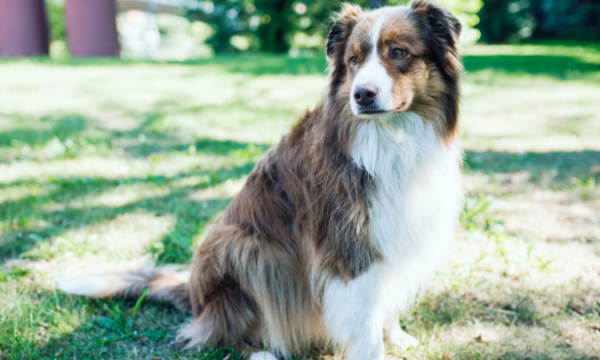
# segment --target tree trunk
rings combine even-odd
[[[0,55],[4,57],[33,56],[37,56],[48,55],[49,43],[48,26],[45,9],[44,0],[0,0]]]
[[[114,0],[66,0],[65,5],[67,28],[67,33],[72,56],[77,57],[114,57],[119,56],[120,50],[116,25],[116,8]]]

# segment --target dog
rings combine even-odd
[[[128,272],[88,275],[60,280],[59,287],[69,293],[97,297],[139,297],[143,290],[150,289],[148,299],[170,302],[180,309],[193,312],[193,321],[181,329],[179,336],[188,346],[231,345],[249,353],[252,360],[285,358],[331,347],[341,350],[347,360],[383,360],[385,352],[384,338],[390,345],[404,349],[419,342],[400,328],[399,318],[446,257],[457,222],[461,198],[461,153],[458,147],[459,78],[464,71],[456,48],[462,25],[449,11],[424,0],[413,0],[410,5],[363,11],[360,7],[346,4],[334,18],[326,42],[330,81],[328,91],[314,111],[307,111],[286,136],[257,163],[243,187],[208,234],[193,256],[189,279],[183,280],[161,268]]]

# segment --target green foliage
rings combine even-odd
[[[66,27],[64,11],[64,1],[60,0],[45,0],[46,8],[51,41],[66,41]]]
[[[434,2],[439,4],[447,8],[455,15],[460,17],[463,13],[467,16],[463,18],[464,20],[464,24],[471,27],[477,24],[478,20],[477,14],[483,5],[483,0],[439,0]]]
[[[537,25],[533,35],[534,38],[590,39],[600,39],[600,3],[596,0],[555,0],[551,1],[537,0],[530,0],[530,8],[533,15],[536,19]]]
[[[512,299],[507,303],[501,303],[486,309],[481,309],[483,313],[482,315],[485,319],[497,322],[503,323],[507,326],[524,325],[529,326],[533,326],[538,322],[537,318],[539,314],[537,308],[530,298],[521,296]]]
[[[204,10],[190,12],[189,16],[194,19],[198,19],[211,24],[216,31],[208,41],[215,51],[220,53],[243,50],[277,52],[287,52],[291,47],[323,50],[325,43],[325,38],[331,24],[331,16],[341,8],[342,1],[317,0],[313,1],[303,0],[296,1],[290,0],[215,0],[213,9],[208,13]],[[465,29],[461,37],[468,42],[475,42],[479,37],[479,33],[471,31],[473,27],[479,20],[477,13],[482,5],[482,0],[440,0],[440,4],[448,8],[459,18]],[[357,4],[365,8],[369,8],[370,0],[354,0],[348,2]],[[388,0],[387,5],[396,5],[407,4],[409,0]]]
[[[15,266],[8,270],[4,268],[0,268],[0,282],[5,282],[11,280],[18,280],[19,278],[28,276],[32,273],[29,269],[16,266]]]
[[[571,181],[577,190],[577,192],[582,199],[587,200],[591,199],[595,195],[597,188],[596,179],[590,176],[586,181],[576,178],[572,178]]]
[[[193,252],[191,238],[193,234],[187,233],[182,230],[175,229],[169,232],[166,237],[160,242],[153,244],[152,249],[153,256],[159,264],[176,264],[188,262]]]
[[[133,329],[133,320],[143,301],[147,297],[151,290],[147,289],[146,288],[136,302],[129,316],[127,313],[120,308],[119,304],[115,304],[113,308],[111,308],[104,303],[104,309],[111,315],[97,318],[98,323],[101,327],[112,331],[122,336],[126,336],[132,333]]]
[[[261,20],[255,13],[256,8],[253,4],[253,0],[215,0],[210,7],[197,10],[188,11],[188,17],[193,20],[198,20],[210,25],[214,31],[207,39],[206,43],[213,48],[216,53],[238,52],[240,49],[233,45],[231,41],[232,37],[237,36],[244,36],[248,42],[247,48],[242,50],[257,50],[258,48],[255,37],[252,44],[249,43],[253,31],[255,31]]]
[[[555,1],[533,0],[485,0],[484,5],[479,13],[480,21],[477,27],[481,32],[481,40],[490,43],[515,42],[531,38],[547,38],[600,39],[600,4],[596,1],[583,1],[573,0]]]
[[[495,218],[489,209],[493,201],[480,194],[477,198],[467,198],[464,203],[463,212],[460,217],[460,222],[471,238],[482,241],[494,244],[495,249],[491,255],[498,260],[508,265],[513,265],[520,268],[523,273],[530,269],[536,269],[542,272],[548,273],[552,271],[552,265],[557,257],[537,256],[534,252],[535,248],[532,244],[527,244],[524,240],[507,234],[502,223]],[[477,262],[482,261],[489,254],[484,254]],[[469,266],[468,271],[471,277],[473,268]]]
[[[211,25],[216,30],[206,42],[218,53],[244,51],[286,52],[292,47],[296,34],[301,34],[305,37],[316,36],[309,46],[319,50],[324,48],[324,38],[329,28],[331,16],[340,9],[342,1],[334,1],[320,0],[315,1],[269,0],[215,0],[213,9],[208,12],[204,10],[188,12],[188,16],[193,19],[201,20]],[[367,8],[368,0],[349,1]]]
[[[494,220],[487,216],[486,216],[485,212],[491,204],[484,195],[480,195],[476,198],[467,198],[463,205],[463,212],[460,216],[460,221],[463,227],[467,230],[478,230],[480,229],[489,231]]]
[[[530,2],[527,0],[514,1],[506,0],[486,0],[479,14],[480,22],[477,27],[481,32],[481,40],[491,43],[512,42],[516,42],[522,39],[530,38],[535,28],[536,24],[535,18],[530,11],[529,6]]]
[[[46,10],[48,22],[50,38],[50,57],[56,59],[67,58],[71,55],[67,44],[67,35],[66,22],[64,10],[64,0],[45,0]]]
[[[293,0],[255,0],[254,5],[258,11],[262,14],[262,21],[257,30],[257,35],[260,41],[260,49],[264,51],[275,52],[285,52],[289,50],[291,41],[291,37],[295,28],[296,16],[292,7]]]

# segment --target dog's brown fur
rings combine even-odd
[[[180,334],[192,344],[235,345],[239,348],[262,348],[263,334],[279,339],[290,353],[299,353],[325,345],[327,335],[323,333],[321,304],[322,286],[330,278],[354,279],[382,259],[382,254],[368,230],[369,218],[368,194],[376,189],[377,183],[351,160],[350,149],[357,127],[362,120],[352,114],[348,102],[353,75],[357,67],[349,59],[351,55],[364,57],[369,39],[361,29],[372,27],[378,11],[366,13],[356,6],[346,5],[336,18],[328,36],[327,54],[330,59],[331,80],[328,94],[314,110],[305,114],[288,135],[261,160],[250,174],[244,187],[231,203],[194,254],[189,282],[184,284],[166,280],[160,276],[121,290],[121,294],[135,295],[147,286],[152,289],[151,296],[176,303],[180,309],[191,308],[195,319]],[[449,142],[456,136],[458,109],[458,81],[462,68],[455,47],[460,25],[449,13],[423,0],[415,0],[406,12],[387,21],[379,48],[392,42],[410,50],[411,56],[404,62],[385,58],[389,74],[396,79],[394,91],[405,104],[399,111],[413,111],[432,123],[439,136]]]
[[[353,279],[382,257],[367,229],[369,220],[367,195],[376,185],[365,171],[354,164],[349,154],[353,131],[358,121],[346,107],[352,76],[348,69],[347,48],[358,48],[365,39],[352,31],[364,13],[356,6],[346,5],[338,16],[328,38],[327,53],[332,62],[330,93],[314,111],[306,113],[287,136],[258,163],[242,189],[213,228],[194,256],[190,284],[191,304],[196,321],[183,332],[193,342],[260,346],[265,328],[264,319],[268,317],[277,328],[270,328],[290,340],[291,351],[302,351],[305,344],[295,341],[306,337],[305,331],[313,331],[309,323],[319,319],[318,300],[313,299],[314,285],[323,276]],[[414,22],[407,19],[389,19],[405,25],[386,27],[392,37],[404,36],[407,43],[415,48],[413,63],[407,65],[402,74],[395,67],[392,73],[399,78],[411,71],[413,76],[403,76],[409,84],[397,91],[413,91],[416,95],[410,110],[419,113],[424,119],[440,119],[436,111],[446,111],[445,123],[435,125],[443,137],[453,137],[456,131],[458,86],[456,81],[462,70],[454,43],[444,34],[433,49],[425,43],[444,25],[435,25],[433,34],[423,34],[423,29],[436,21],[450,20],[449,14],[425,1],[418,0],[412,4]],[[445,83],[443,77],[452,78],[451,84]],[[453,98],[450,104],[444,101],[446,96]],[[457,22],[450,22],[452,27],[461,27]]]

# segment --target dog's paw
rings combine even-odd
[[[272,353],[265,351],[259,351],[261,352],[256,352],[251,354],[249,358],[249,360],[278,360]]]
[[[415,347],[419,345],[419,341],[416,338],[401,330],[387,336],[387,341],[389,345],[402,351],[406,350],[410,347]]]

